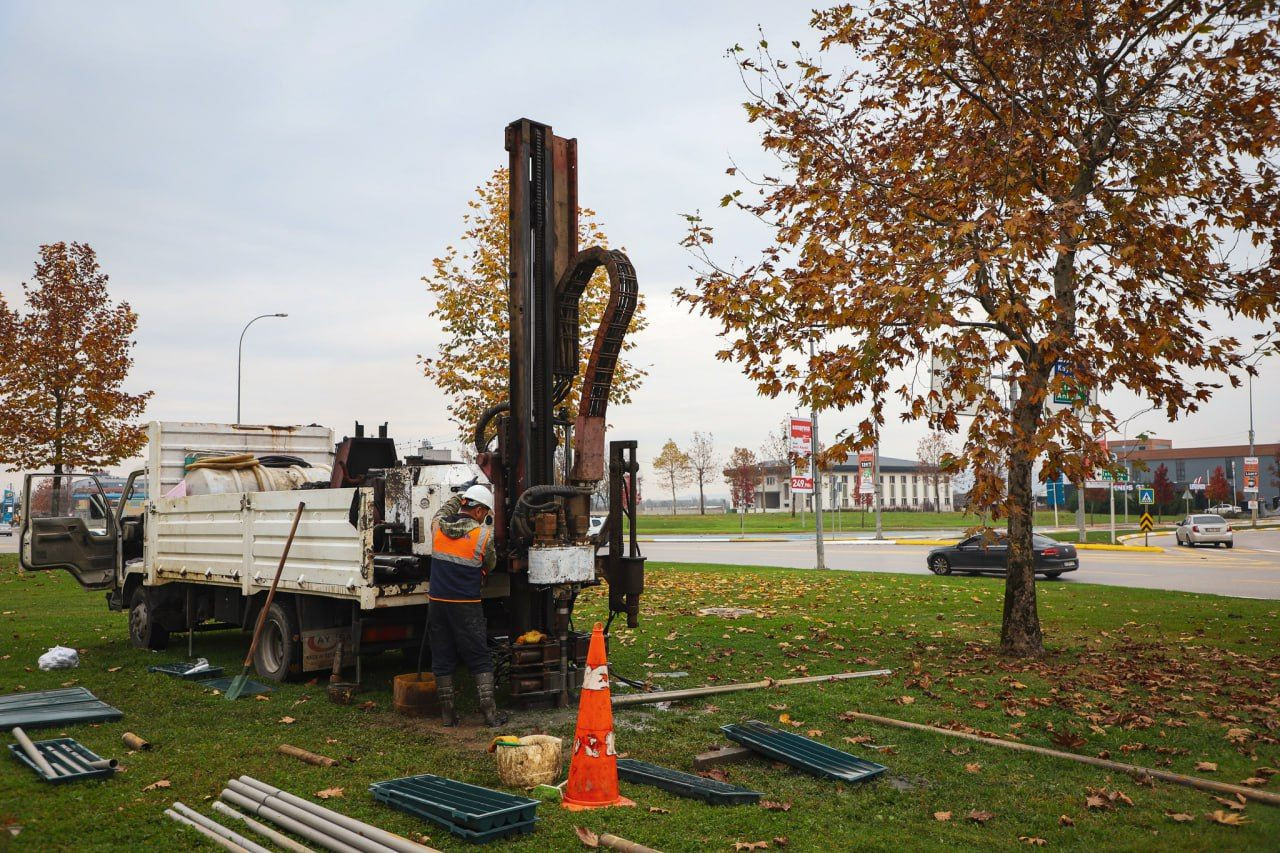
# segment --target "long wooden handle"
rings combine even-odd
[[[251,663],[257,648],[268,611],[273,601],[277,586],[287,559],[295,534],[305,507],[305,502],[300,502],[297,509],[270,589],[259,615],[249,649],[243,665],[247,668]]]
[[[875,715],[849,711],[844,713],[841,717],[858,719],[877,724],[938,734],[1005,748],[1065,759],[1117,772],[1133,775],[1144,775],[1167,782],[1207,791],[1238,795],[1254,801],[1280,806],[1280,795],[1248,787],[1190,776],[1154,768],[1150,768],[1051,749],[1023,743],[1008,741]]]

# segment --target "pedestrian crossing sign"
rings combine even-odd
[[[1154,522],[1150,514],[1144,511],[1140,518],[1140,529],[1145,533],[1151,532],[1154,526]]]

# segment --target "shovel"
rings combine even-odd
[[[227,700],[236,700],[244,690],[248,680],[249,668],[259,642],[269,609],[271,605],[299,523],[305,506],[305,502],[300,502],[296,512],[269,592],[260,612],[253,635],[250,647],[243,664],[242,672],[233,678],[224,695]]]

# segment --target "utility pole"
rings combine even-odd
[[[825,569],[822,505],[822,491],[821,470],[818,459],[819,445],[817,409],[811,407],[811,418],[812,422],[810,456],[814,506],[816,526],[816,569],[821,570]],[[811,362],[816,358],[814,341],[810,337],[809,346],[809,353]]]
[[[879,540],[883,539],[881,491],[879,468],[879,446],[877,429],[876,441],[872,463],[872,474],[875,529],[874,539]]]
[[[1250,510],[1251,516],[1251,528],[1257,528],[1258,510],[1262,495],[1261,484],[1262,480],[1261,473],[1261,465],[1258,465],[1255,483],[1256,488],[1254,492]],[[1252,373],[1248,373],[1249,415],[1249,454],[1251,458],[1256,456],[1254,441],[1252,388]],[[1245,500],[1249,499],[1248,493]]]

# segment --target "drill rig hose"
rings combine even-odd
[[[528,487],[517,501],[510,521],[509,542],[523,544],[533,535],[526,521],[529,513],[536,509],[547,509],[551,503],[549,499],[555,497],[577,497],[591,494],[593,490],[588,487],[546,485]],[[546,498],[549,500],[533,503],[539,498]]]
[[[510,401],[504,401],[485,410],[479,418],[474,433],[474,441],[477,453],[484,453],[488,451],[488,441],[485,435],[488,425],[497,415],[510,410]]]

